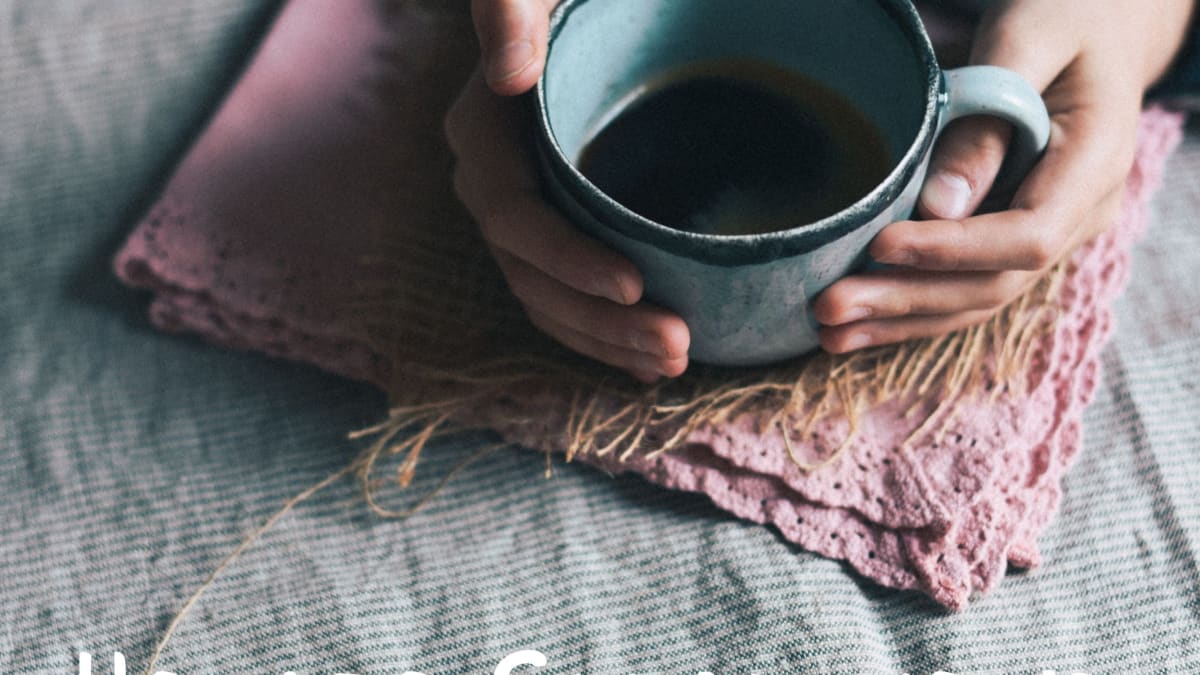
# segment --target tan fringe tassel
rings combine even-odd
[[[393,427],[390,423],[350,434],[351,439],[375,435],[375,441],[347,465],[289,499],[227,555],[181,606],[156,644],[144,673],[152,675],[165,648],[184,619],[194,606],[219,577],[250,547],[296,506],[347,475],[357,474],[362,484],[365,500],[376,514],[384,518],[403,519],[420,511],[446,486],[453,477],[479,459],[509,444],[497,443],[485,446],[477,450],[456,465],[429,491],[408,508],[399,511],[387,509],[379,505],[375,498],[375,490],[380,486],[370,479],[371,470],[382,455],[404,454],[396,482],[403,487],[409,486],[413,469],[422,449],[432,440],[461,430],[442,429],[440,424],[424,423],[410,438],[395,444],[389,442],[406,429]]]
[[[994,398],[1007,391],[1020,394],[1026,390],[1025,367],[1046,334],[1053,330],[1056,304],[1068,267],[1059,265],[1017,299],[986,322],[950,334],[838,356],[820,353],[783,365],[752,369],[717,369],[696,365],[680,379],[646,387],[627,383],[603,369],[561,352],[546,356],[522,353],[455,368],[403,362],[395,366],[398,379],[416,390],[422,403],[392,407],[387,422],[361,433],[390,439],[401,429],[417,429],[413,442],[434,429],[462,424],[484,405],[523,392],[561,393],[555,400],[570,400],[561,449],[567,462],[581,455],[607,456],[615,453],[623,462],[636,454],[649,458],[680,449],[700,427],[728,422],[744,412],[761,413],[760,434],[776,428],[795,467],[808,473],[835,462],[853,442],[863,411],[886,401],[907,401],[909,418],[936,401],[904,442],[906,448],[948,428],[957,398],[985,393]],[[798,457],[792,436],[806,437],[817,424],[832,419],[846,419],[850,428],[833,453],[813,463]],[[409,478],[420,453],[412,453],[405,467]],[[665,439],[649,443],[654,431],[667,431]]]

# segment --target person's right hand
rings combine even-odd
[[[549,14],[557,0],[473,0],[472,12],[483,55],[480,65],[445,118],[445,133],[457,161],[454,176],[455,191],[476,221],[510,287],[534,325],[570,349],[629,372],[643,382],[681,375],[688,365],[689,330],[681,318],[642,299],[642,276],[630,261],[572,226],[542,198],[524,106],[509,97],[529,91],[541,76],[547,48]]]

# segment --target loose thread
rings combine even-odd
[[[552,349],[543,355],[529,350],[536,334],[514,306],[502,323],[471,336],[494,335],[498,329],[527,339],[503,340],[518,350],[485,361],[439,368],[436,360],[416,361],[398,357],[393,372],[423,386],[398,388],[410,398],[426,394],[442,398],[394,408],[390,421],[371,430],[379,434],[395,428],[465,421],[480,406],[522,390],[567,401],[562,447],[569,462],[581,455],[604,456],[616,453],[622,462],[637,452],[649,459],[685,446],[699,428],[730,422],[745,413],[754,413],[760,435],[780,421],[797,419],[787,426],[807,432],[820,422],[841,415],[851,430],[831,456],[834,460],[854,443],[864,409],[892,400],[905,402],[904,419],[920,415],[903,446],[949,423],[945,407],[968,390],[987,388],[994,397],[1007,390],[1023,390],[1026,383],[1016,382],[1051,324],[1051,304],[1060,293],[1067,268],[1061,264],[986,322],[954,333],[838,356],[819,354],[792,365],[735,375],[703,369],[649,390],[620,385],[602,368]],[[379,353],[402,355],[410,352],[402,317],[390,330],[373,333],[388,338],[374,345]],[[828,465],[830,457],[818,463],[803,461],[792,447],[787,454],[799,471],[812,472]],[[467,297],[465,308],[494,296],[485,288]],[[411,450],[404,470],[412,471],[419,453]],[[783,428],[786,445],[793,446],[793,435]],[[645,447],[647,438],[656,438],[652,447]],[[547,453],[547,476],[553,466]],[[540,445],[548,454],[552,449],[548,443]]]
[[[279,520],[298,504],[354,470],[359,461],[357,460],[298,494],[286,502],[284,506],[247,537],[229,554],[221,562],[208,576],[202,584],[187,600],[173,618],[162,637],[156,645],[144,675],[152,675],[161,654],[183,620],[195,604],[214,583],[219,576],[251,545],[255,542]]]
[[[269,517],[220,562],[204,581],[187,599],[172,619],[164,633],[156,644],[144,674],[152,675],[163,652],[180,625],[203,595],[211,588],[219,577],[248,549],[295,507],[338,480],[373,463],[385,449],[390,439],[405,428],[389,429],[387,423],[349,434],[350,438],[361,438],[377,432],[384,435],[342,468],[287,500],[281,508]],[[365,498],[373,512],[384,518],[401,519],[413,515],[428,505],[457,474],[489,453],[512,444],[500,442],[479,449],[457,464],[429,491],[407,509],[400,511],[385,509],[377,503],[367,481],[368,475],[364,473]],[[416,446],[421,447],[436,435],[430,430],[422,430],[424,441]],[[470,431],[468,428],[455,431]]]

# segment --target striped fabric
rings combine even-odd
[[[882,673],[1200,672],[1200,226],[1200,133],[1192,133],[1169,169],[1148,238],[1135,254],[1131,288],[1118,305],[1118,334],[1105,356],[1105,379],[1086,417],[1086,445],[1066,480],[1062,510],[1041,539],[1045,567],[1013,578],[965,612],[951,616],[920,595],[881,590],[836,563],[799,551],[769,530],[725,516],[705,500],[573,465],[558,465],[547,481],[540,458],[519,450],[500,450],[466,470],[428,509],[403,522],[380,520],[364,508],[356,485],[345,479],[300,506],[220,578],[181,627],[158,667],[178,673],[490,673],[505,655],[525,648],[544,652],[550,666],[519,673],[786,673],[811,672]],[[108,272],[111,255],[234,75],[275,6],[266,0],[130,0],[126,2],[11,0],[0,4],[0,422],[0,673],[75,673],[80,651],[92,653],[94,673],[111,672],[111,653],[120,650],[136,673],[179,605],[234,545],[288,498],[343,466],[357,449],[343,434],[380,418],[385,402],[370,389],[313,370],[155,333],[144,318],[145,299],[121,288]],[[393,505],[410,501],[488,438],[470,437],[444,443],[427,455],[412,493],[388,493]]]

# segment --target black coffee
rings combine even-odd
[[[883,134],[845,98],[818,82],[761,61],[719,61],[691,66],[659,79],[634,98],[585,146],[578,163],[582,173],[605,193],[634,212],[666,226],[710,234],[733,235],[775,231],[815,222],[853,204],[882,182],[893,166]]]

